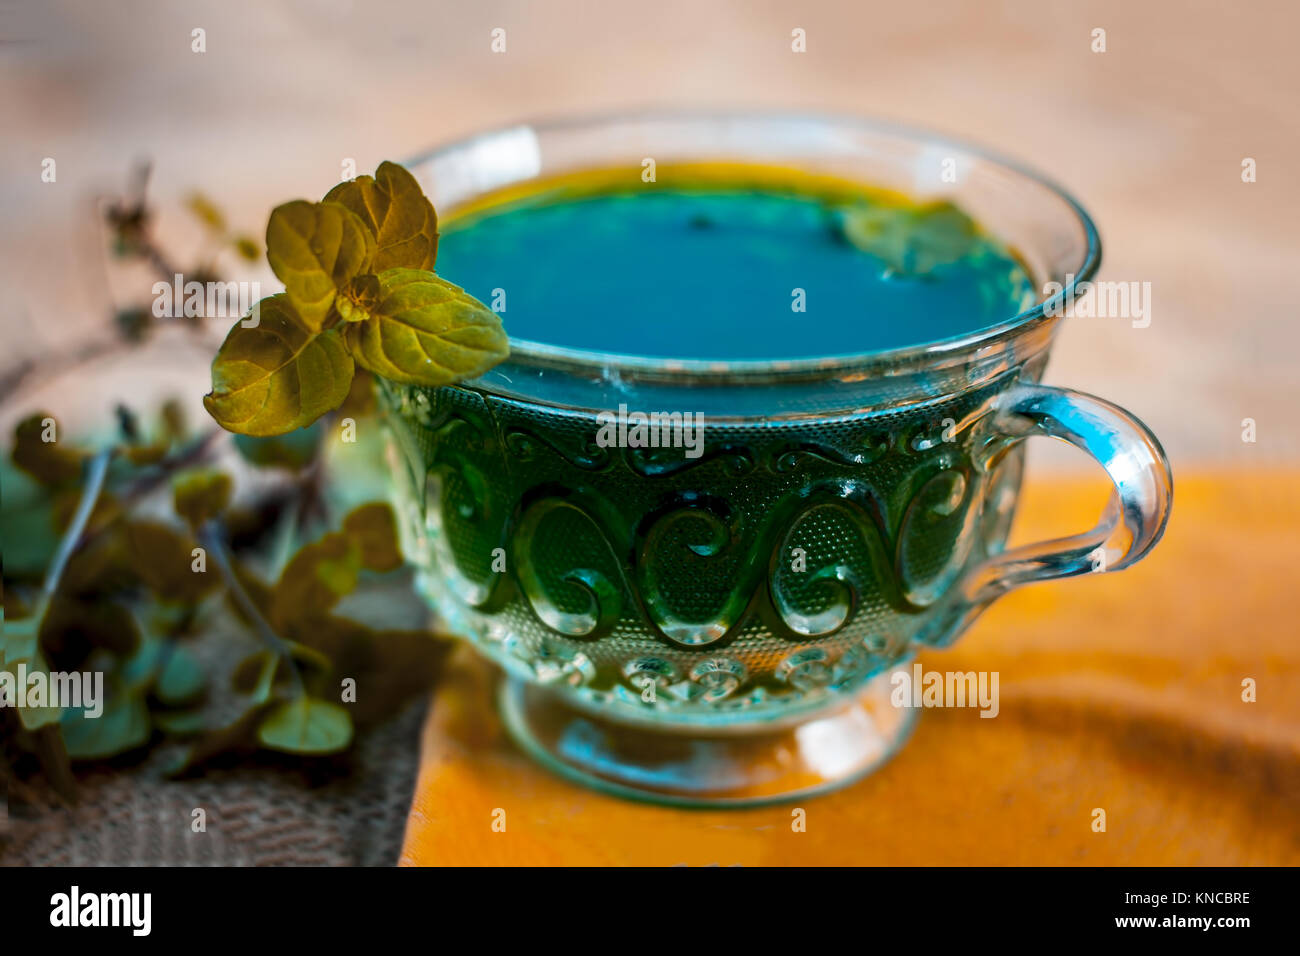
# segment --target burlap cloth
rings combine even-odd
[[[10,814],[8,840],[0,840],[0,865],[295,865],[300,866],[391,865],[398,855],[417,768],[417,738],[424,707],[420,704],[361,741],[355,773],[317,786],[307,777],[266,768],[218,772],[193,781],[164,781],[146,771],[97,773],[82,778],[81,802],[73,809],[47,809],[31,820]],[[207,810],[207,832],[191,832],[192,811],[198,806]]]
[[[398,856],[417,769],[420,724],[428,698],[411,702],[397,718],[361,734],[352,753],[337,761],[311,762],[291,768],[275,757],[235,759],[191,779],[169,780],[163,775],[179,748],[163,744],[143,762],[125,762],[78,773],[79,800],[69,809],[48,798],[43,805],[13,806],[0,838],[0,865],[392,865]],[[222,614],[193,648],[220,682],[231,665],[256,647],[246,633]],[[206,811],[206,832],[193,832],[191,824],[196,807]]]

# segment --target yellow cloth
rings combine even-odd
[[[438,692],[424,733],[422,764],[401,860],[404,865],[945,864],[1223,865],[1300,864],[1300,632],[1295,613],[1299,474],[1245,472],[1177,479],[1173,516],[1164,540],[1146,561],[1124,572],[1029,586],[1002,599],[953,649],[920,656],[927,670],[999,670],[1001,715],[981,720],[976,709],[926,710],[898,757],[848,789],[798,803],[807,812],[806,832],[792,832],[790,806],[721,811],[678,810],[620,801],[564,782],[532,763],[507,742],[491,702],[492,672],[463,647]],[[1094,520],[1105,497],[1100,485],[1030,479],[1017,523],[1015,543],[1081,530]],[[1243,702],[1243,678],[1256,680],[1257,702]],[[1094,807],[1106,810],[1106,832],[1093,832]],[[496,810],[505,810],[505,832],[492,829]]]

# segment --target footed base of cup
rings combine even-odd
[[[668,805],[697,807],[748,806],[786,802],[824,793],[856,781],[886,762],[905,742],[917,717],[915,709],[894,707],[890,701],[890,670],[868,681],[856,695],[799,723],[769,729],[758,723],[752,730],[724,734],[626,724],[577,709],[560,695],[533,684],[508,678],[502,685],[500,705],[506,727],[522,749],[553,772],[591,788],[625,798]]]

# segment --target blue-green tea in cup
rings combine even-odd
[[[407,554],[421,566],[420,585],[448,627],[502,667],[501,718],[516,743],[554,771],[614,794],[682,805],[749,805],[821,792],[867,774],[902,746],[916,715],[892,699],[895,669],[920,648],[949,645],[997,598],[1021,584],[1126,567],[1146,554],[1162,534],[1173,489],[1157,439],[1133,416],[1103,400],[1040,383],[1060,319],[1037,290],[1096,274],[1101,244],[1083,208],[1047,181],[982,153],[921,134],[866,123],[794,116],[703,115],[614,118],[502,129],[438,150],[420,165],[442,214],[438,271],[501,314],[512,355],[478,379],[439,389],[381,383]],[[1038,434],[1068,441],[1099,461],[1116,488],[1097,527],[1071,537],[1006,549],[1024,463],[1024,439]],[[960,181],[943,182],[936,156],[954,156]],[[916,187],[944,198],[909,197],[892,190]],[[721,162],[668,162],[666,157],[719,157]]]
[[[653,183],[643,182],[636,170],[587,173],[483,198],[443,226],[438,270],[502,312],[511,338],[571,348],[662,358],[712,360],[776,360],[880,351],[948,339],[998,324],[1026,309],[1036,299],[1032,280],[1014,256],[949,202],[916,203],[896,194],[780,169],[714,164],[660,168]]]

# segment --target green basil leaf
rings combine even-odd
[[[20,663],[25,665],[30,687],[32,676],[38,673],[43,674],[47,691],[50,685],[49,668],[39,648],[38,635],[42,622],[33,617],[4,623],[4,634],[0,638],[3,642],[4,653],[0,669],[11,675],[7,683],[12,685],[19,696],[25,699],[26,706],[16,706],[20,701],[11,701],[10,705],[15,706],[22,726],[30,732],[59,722],[63,714],[62,708],[49,706],[48,699],[40,705],[31,706],[31,698],[17,684]]]
[[[15,428],[14,441],[11,456],[14,465],[42,484],[47,486],[69,484],[80,480],[84,455],[61,440],[62,428],[47,412],[36,412],[19,422]]]
[[[224,232],[226,228],[226,221],[224,215],[212,200],[202,193],[194,192],[188,197],[186,205],[189,210],[201,222],[210,229],[219,233]]]
[[[308,425],[343,402],[349,391],[355,365],[336,330],[312,335],[295,320],[293,308],[286,296],[276,295],[259,302],[260,321],[256,327],[234,325],[212,365],[213,390],[203,401],[210,415],[226,430],[254,436],[280,435]]]
[[[376,250],[371,270],[376,273],[399,267],[432,271],[436,258],[438,240],[436,211],[425,196],[413,175],[401,166],[391,162],[384,162],[378,167],[375,177],[362,176],[334,187],[324,198],[344,205],[364,222],[376,238]]]
[[[147,743],[152,732],[148,709],[142,695],[120,693],[108,700],[101,715],[92,719],[81,710],[71,709],[65,713],[61,727],[64,741],[69,757],[79,760],[100,760],[133,750]]]
[[[258,729],[258,739],[263,746],[272,750],[296,754],[313,755],[336,753],[346,749],[352,740],[353,728],[350,713],[340,705],[316,698],[303,696],[281,704],[269,713]]]
[[[409,269],[390,269],[380,274],[380,297],[374,311],[366,321],[349,323],[342,332],[357,364],[384,378],[406,384],[441,386],[480,375],[508,357],[508,341],[498,315],[456,286],[429,272]]]
[[[224,511],[230,500],[232,483],[228,475],[217,469],[190,469],[178,475],[172,481],[174,510],[195,530]]]
[[[157,675],[165,645],[163,641],[155,637],[149,636],[140,641],[137,649],[123,660],[117,672],[117,679],[130,691],[143,693],[153,686],[157,679]]]
[[[5,584],[17,579],[39,580],[56,552],[59,540],[54,524],[54,506],[52,498],[27,474],[10,465],[9,461],[0,461],[0,540],[3,544],[3,565]]]
[[[402,565],[402,557],[398,543],[396,520],[391,506],[383,502],[375,502],[358,507],[348,514],[343,521],[343,532],[353,539],[360,549],[360,558],[362,566],[370,570],[384,572],[394,570]]]
[[[271,213],[266,234],[267,258],[275,275],[283,282],[297,317],[308,331],[319,332],[334,303],[336,292],[355,276],[370,272],[375,252],[375,239],[364,222],[345,206],[334,202],[312,203],[299,200],[278,207]]]
[[[132,520],[124,525],[124,536],[131,565],[141,582],[151,589],[160,600],[187,604],[194,603],[219,585],[219,576],[215,567],[206,566],[213,559],[209,556],[202,572],[194,570],[194,541],[166,524],[147,520]]]
[[[259,257],[261,252],[259,244],[253,238],[246,236],[237,236],[232,241],[232,246],[237,254],[243,259],[249,262],[255,262]]]
[[[207,678],[203,667],[196,656],[186,648],[173,645],[166,657],[166,661],[156,679],[153,692],[160,702],[169,707],[176,707],[191,704],[203,695],[207,686]]]
[[[332,532],[300,549],[285,567],[275,587],[269,623],[282,633],[291,630],[294,619],[305,613],[317,613],[327,610],[355,589],[362,562],[361,548],[348,534]]]

